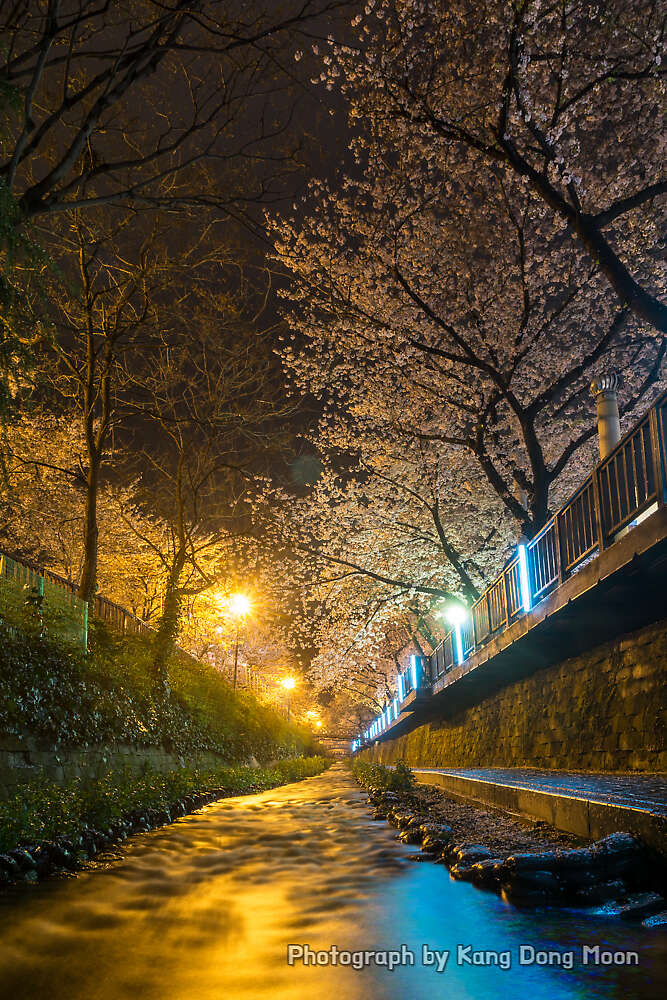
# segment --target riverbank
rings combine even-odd
[[[369,1000],[432,1000],[437,997],[503,1000],[514,995],[548,1000],[617,999],[650,1000],[667,995],[667,935],[660,929],[554,906],[531,911],[509,905],[498,896],[452,878],[443,864],[410,862],[414,848],[399,842],[391,825],[372,821],[365,794],[345,767],[337,763],[321,775],[255,795],[225,798],[158,830],[135,836],[92,862],[77,877],[49,879],[32,886],[16,885],[0,893],[0,992],[13,1000],[116,1000],[137,995],[154,1000],[221,1000],[224,996],[240,1000]],[[290,944],[321,952],[327,965],[288,958]],[[352,966],[326,958],[335,948],[363,960]],[[407,957],[402,965],[390,969],[387,957],[402,950]],[[584,950],[600,947],[601,961],[584,963]],[[450,958],[443,972],[434,961],[434,951]]]
[[[420,847],[423,855],[446,865],[452,877],[499,893],[505,900],[519,906],[560,905],[581,908],[600,908],[629,920],[643,920],[649,926],[667,923],[667,880],[663,862],[638,839],[621,832],[589,844],[540,822],[519,819],[497,810],[479,808],[452,799],[432,786],[417,785],[409,769],[402,764],[393,769],[356,759],[351,767],[356,780],[367,790],[376,820],[385,819],[399,830],[400,841]]]
[[[266,704],[248,690],[234,690],[216,668],[175,651],[169,663],[169,688],[156,688],[151,640],[141,635],[117,635],[97,620],[89,630],[89,649],[85,652],[63,643],[0,624],[0,733],[9,746],[32,741],[53,751],[53,761],[40,761],[40,767],[58,769],[61,751],[121,745],[152,749],[159,748],[188,760],[205,753],[217,754],[221,763],[247,760],[252,754],[262,765],[276,759],[317,753],[314,737],[310,730],[287,722],[277,705]],[[0,773],[0,793],[11,785],[11,773]],[[19,783],[27,776],[22,768]]]
[[[258,792],[322,773],[332,762],[322,757],[279,760],[267,767],[229,766],[206,772],[185,768],[163,774],[108,773],[100,780],[80,779],[62,785],[48,780],[27,783],[18,789],[13,797],[0,802],[0,883],[35,882],[44,877],[78,870],[102,850],[125,839],[131,834],[163,826],[218,799]]]

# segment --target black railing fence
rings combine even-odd
[[[463,652],[466,656],[508,626],[519,616],[541,601],[590,557],[608,547],[620,533],[652,508],[665,503],[667,483],[667,469],[665,443],[667,428],[667,393],[662,395],[635,427],[624,436],[611,454],[601,461],[566,503],[517,554],[505,569],[484,591],[472,607],[473,644]],[[445,648],[444,658],[452,666],[455,660],[452,639],[448,635],[441,645]],[[522,593],[521,562],[525,561],[527,591]],[[433,655],[438,659],[438,649]]]
[[[667,393],[663,393],[634,427],[625,434],[611,453],[599,462],[584,482],[531,540],[519,544],[516,555],[474,603],[465,621],[447,634],[424,664],[428,685],[462,662],[538,604],[593,556],[600,553],[647,515],[667,502]],[[414,689],[412,665],[399,677],[397,705]],[[383,732],[382,714],[356,742],[360,744]]]

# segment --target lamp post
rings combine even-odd
[[[296,682],[293,677],[286,677],[282,679],[281,683],[287,692],[287,721],[290,722],[291,700],[291,691],[295,688]]]
[[[233,689],[235,692],[237,685],[238,654],[239,645],[240,625],[241,619],[238,617],[237,622],[235,644],[234,669],[233,672]]]
[[[235,656],[234,657],[233,689],[235,692],[237,685],[238,655],[239,650],[240,628],[242,622],[250,611],[250,601],[245,595],[238,593],[231,596],[229,603],[229,609],[231,614],[236,620]]]
[[[602,460],[613,450],[620,439],[620,423],[617,392],[619,380],[614,372],[602,375],[591,382],[590,389],[592,395],[596,401],[598,425],[599,449]]]

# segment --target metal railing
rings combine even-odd
[[[16,559],[0,550],[0,614],[11,628],[15,627],[36,629],[39,634],[52,634],[85,648],[87,640],[87,606],[76,594],[75,588],[63,586],[64,581],[55,574],[45,573],[36,567]]]
[[[95,616],[109,624],[118,631],[124,634],[155,635],[155,630],[149,624],[111,600],[99,595],[95,595]]]
[[[447,634],[425,663],[422,684],[427,687],[479,649],[542,601],[595,554],[599,554],[655,507],[664,506],[667,500],[667,393],[663,393],[636,425],[624,435],[612,452],[602,460],[568,500],[529,542],[519,545],[517,553],[495,580],[489,585],[475,602],[465,623]],[[409,678],[413,671],[409,666],[399,680],[399,701],[403,701],[415,686]],[[365,733],[358,743],[367,738]]]
[[[78,644],[87,646],[88,606],[78,595],[78,588],[69,580],[49,570],[0,551],[0,578],[6,585],[0,603],[15,618],[20,617],[21,609],[29,608],[31,604],[39,608],[40,616],[51,622],[49,630],[65,638],[71,638],[74,630]],[[123,634],[135,634],[152,635],[156,631],[143,620],[116,603],[101,595],[96,595],[94,599],[94,615]],[[6,586],[9,580],[13,581],[15,592],[9,595]]]
[[[521,589],[520,571],[519,556],[515,557],[506,569],[504,573],[506,593],[507,621],[511,623],[522,613],[523,609]]]
[[[88,639],[88,606],[78,595],[78,589],[74,583],[53,572],[26,561],[20,560],[0,550],[0,620],[5,619],[10,626],[32,624],[46,634],[51,634],[86,648]],[[155,636],[156,629],[120,605],[101,595],[94,597],[94,615],[116,631],[126,635]],[[266,695],[272,693],[269,686],[250,666],[238,665],[237,686]],[[177,645],[178,652],[200,666],[208,662],[199,659]]]
[[[442,642],[441,642],[432,655],[431,660],[431,671],[432,679],[435,680],[451,669],[455,662],[455,658],[453,639],[453,633],[449,633]]]

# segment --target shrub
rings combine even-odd
[[[368,790],[379,790],[401,792],[411,792],[414,788],[415,780],[412,771],[403,761],[399,761],[393,769],[388,768],[380,764],[364,761],[360,759],[355,759],[352,764],[352,771],[357,781]]]

